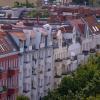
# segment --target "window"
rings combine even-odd
[[[96,25],[95,28],[98,32],[99,30],[97,26]]]
[[[93,25],[92,27],[94,31],[95,33],[96,31],[96,29]]]
[[[44,43],[45,41],[45,37],[42,36],[41,39],[41,43]]]
[[[41,49],[39,53],[40,58],[43,58],[43,51]]]
[[[23,85],[24,91],[28,90],[27,89],[27,84],[25,82]]]

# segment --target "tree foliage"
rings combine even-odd
[[[28,13],[27,16],[27,17],[36,18],[38,17],[43,18],[48,18],[50,16],[48,10],[44,10],[40,9],[42,10],[38,9],[40,10],[35,9],[34,10]]]
[[[26,96],[21,95],[19,96],[18,96],[16,100],[28,100],[30,99]]]
[[[14,7],[18,7],[17,8],[21,7],[34,8],[34,4],[29,2],[30,1],[26,0],[26,2],[25,3],[17,2],[19,1],[14,2]]]
[[[100,94],[100,56],[98,55],[91,55],[88,60],[87,64],[83,65],[80,66],[74,73],[63,78],[61,83],[58,89],[57,89],[53,91],[48,93],[48,96],[44,97],[44,100],[100,100],[100,99],[98,95]]]

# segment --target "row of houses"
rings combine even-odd
[[[87,16],[76,19],[68,20],[66,22],[56,23],[50,23],[42,25],[35,25],[27,21],[27,23],[23,21],[20,21],[15,24],[0,24],[0,100],[16,100],[17,95],[23,95],[27,96],[32,100],[41,100],[42,97],[46,96],[49,91],[54,89],[58,87],[63,77],[71,72],[76,70],[79,64],[84,64],[88,58],[88,57],[91,53],[95,53],[96,51],[100,51],[100,23],[99,23],[94,15],[90,15],[92,16]]]
[[[83,6],[69,5],[70,6],[65,7],[67,6],[60,6],[62,7],[56,6],[46,6],[43,8],[47,8],[51,14],[48,20],[50,23],[55,22],[63,22],[67,20],[77,19],[81,19],[79,18],[83,17],[81,18],[94,15],[98,18],[100,17],[100,8],[98,7],[99,8],[95,8]]]

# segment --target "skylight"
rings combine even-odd
[[[99,30],[97,26],[96,25],[95,28],[98,32]]]
[[[3,52],[4,50],[4,49],[2,45],[0,45],[0,47],[2,50]]]
[[[97,31],[95,27],[93,25],[92,27],[95,33]]]

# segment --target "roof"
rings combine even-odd
[[[16,50],[16,49],[12,44],[8,37],[7,37],[6,33],[2,32],[0,32],[0,55],[7,54],[11,52],[17,51]],[[5,35],[4,36],[4,34],[5,34]]]
[[[99,24],[94,16],[90,16],[83,19],[87,22],[87,23],[90,29],[93,33],[98,34],[99,33],[100,35],[100,24]]]
[[[96,8],[95,10],[96,16],[100,16],[100,8]]]
[[[62,33],[72,33],[73,31],[73,27],[69,25],[68,26],[64,26],[60,27],[60,29]]]
[[[74,27],[74,26],[82,33],[84,33],[85,29],[85,23],[80,19],[73,19],[75,20],[70,20],[71,25]]]
[[[26,40],[25,34],[22,32],[12,32],[9,34],[14,35],[15,35],[18,39],[23,41]]]

